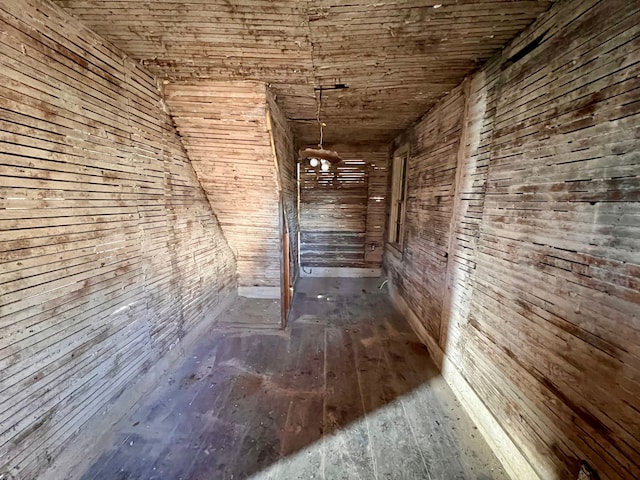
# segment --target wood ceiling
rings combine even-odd
[[[73,15],[148,67],[154,74],[167,79],[184,80],[204,78],[222,80],[255,79],[269,83],[290,121],[300,144],[313,144],[318,142],[318,126],[315,120],[319,87],[323,89],[321,118],[327,125],[324,138],[326,143],[386,143],[414,121],[441,97],[512,39],[551,5],[551,0],[401,0],[389,1],[353,0],[183,0],[55,0]],[[334,89],[338,83],[349,88]]]

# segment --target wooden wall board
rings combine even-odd
[[[281,242],[279,200],[279,180],[267,125],[267,93],[265,84],[260,82],[185,81],[164,84],[164,98],[190,159],[237,260],[238,282],[241,287],[266,287],[281,288]]]
[[[235,261],[169,119],[160,107],[161,98],[155,78],[70,16],[47,2],[29,0],[22,2],[0,1],[0,150],[0,432],[0,471],[16,478],[36,478],[89,419],[119,398],[141,375],[162,358],[192,329],[210,321],[215,308],[235,289]]]
[[[448,255],[448,240],[452,208],[454,203],[456,168],[464,106],[463,88],[458,87],[425,116],[400,143],[409,142],[409,155],[407,169],[407,202],[405,220],[404,250],[400,258],[395,255],[388,255],[391,278],[410,307],[422,318],[428,319],[427,331],[434,338],[439,338],[440,324]]]
[[[445,212],[450,225],[435,232],[440,240],[450,239],[445,263],[447,283],[431,266],[426,275],[430,280],[410,275],[417,248],[410,242],[403,258],[388,250],[384,260],[399,294],[415,313],[433,348],[439,349],[477,402],[481,402],[541,479],[575,478],[584,459],[604,478],[629,479],[640,477],[639,387],[640,237],[639,224],[640,151],[640,84],[637,78],[640,61],[640,4],[589,0],[563,2],[550,10],[500,54],[468,80],[468,93],[463,96],[466,112],[461,132],[454,210]],[[453,102],[454,91],[409,132],[415,138],[426,135],[427,125],[461,113],[462,108],[446,109],[446,101]],[[413,178],[417,189],[433,180],[444,192],[450,189],[450,176]],[[429,282],[446,291],[439,316]],[[420,160],[434,169],[443,163],[432,153]],[[422,217],[410,218],[413,229],[428,229]],[[429,327],[442,319],[445,326],[439,333]],[[428,256],[419,265],[426,266],[432,257]]]
[[[307,165],[301,165],[300,221],[301,241],[301,265],[307,267],[380,268],[385,219],[387,146],[361,146],[340,144],[325,147],[338,151],[344,160],[332,171],[322,172]]]
[[[271,84],[300,144],[317,142],[315,87],[331,87],[344,83],[349,89],[325,92],[323,107],[327,141],[335,143],[387,143],[458,84],[464,76],[475,70],[524,29],[554,2],[550,0],[457,0],[424,1],[396,0],[391,2],[319,0],[300,1],[238,0],[231,2],[216,0],[181,2],[170,0],[143,1],[79,0],[55,0],[58,4],[96,31],[126,51],[160,77],[169,79],[256,80]]]

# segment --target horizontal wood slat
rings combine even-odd
[[[344,161],[331,171],[325,173],[311,167],[306,163],[301,165],[300,221],[301,237],[301,263],[305,266],[372,268],[379,268],[381,264],[385,218],[387,148],[383,146],[359,147],[351,145],[333,145],[329,147],[338,151]]]
[[[267,127],[267,106],[266,85],[260,82],[224,82],[202,81],[198,82],[172,82],[164,85],[165,99],[190,159],[237,260],[238,278],[239,285],[249,287],[257,286],[280,287],[281,241],[279,210],[279,181],[274,160],[269,131]]]
[[[323,172],[318,168],[313,168],[306,162],[301,165],[300,215],[301,231],[301,261],[303,267],[321,266],[344,267],[356,267],[364,265],[364,245],[366,226],[366,215],[368,184],[368,170],[365,160],[346,160],[328,172]]]
[[[637,77],[640,65],[640,6],[629,2],[588,0],[561,3],[541,17],[535,25],[470,79],[466,96],[456,89],[410,131],[415,143],[431,138],[438,144],[425,157],[412,149],[413,164],[430,173],[409,175],[409,191],[430,191],[429,200],[414,194],[408,212],[409,237],[404,258],[389,250],[384,260],[401,294],[423,322],[424,326],[542,478],[575,478],[584,459],[605,479],[640,478],[640,385],[640,253],[640,84]],[[460,116],[461,108],[455,99],[463,97],[467,109],[460,128],[435,130],[429,127]],[[459,142],[458,163],[451,154],[444,162],[440,154],[456,150]],[[441,201],[449,198],[456,171],[454,203]],[[432,240],[428,247],[421,247],[424,238]],[[433,221],[436,210],[443,221]]]
[[[36,0],[20,2],[0,1],[0,224],[0,472],[22,479],[35,478],[65,447],[86,421],[105,409],[200,322],[207,321],[217,305],[235,289],[235,261],[168,116],[159,108],[161,99],[155,78],[55,6]]]
[[[439,338],[445,278],[446,274],[449,224],[454,201],[456,167],[464,107],[463,89],[458,87],[421,120],[408,135],[398,141],[399,145],[409,142],[409,155],[407,169],[407,203],[405,219],[404,250],[401,269],[392,269],[393,280],[414,312],[422,318],[430,319],[427,328],[432,337]]]
[[[58,4],[144,64],[160,77],[176,80],[201,79],[225,80],[250,79],[270,83],[286,116],[292,120],[293,131],[301,145],[317,141],[315,86],[332,87],[343,83],[349,89],[324,91],[322,117],[327,124],[325,140],[332,143],[377,144],[388,142],[405,129],[428,108],[454,88],[462,79],[497,52],[553,3],[548,0],[495,0],[435,1],[395,0],[391,2],[320,0],[301,1],[241,0],[230,2],[222,0],[179,2],[172,0],[143,1],[81,0],[57,0]]]

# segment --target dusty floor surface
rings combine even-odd
[[[78,476],[84,479],[132,479],[195,480],[252,478],[261,479],[445,479],[502,480],[508,478],[440,376],[423,346],[400,315],[394,311],[386,294],[378,289],[379,280],[325,279],[301,278],[286,331],[252,328],[241,315],[246,315],[250,302],[224,312],[220,325],[199,343],[171,376],[141,403],[138,409],[116,427],[109,448],[98,454],[89,469]],[[256,309],[266,308],[257,300]]]

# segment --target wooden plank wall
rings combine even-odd
[[[426,326],[431,336],[438,339],[447,264],[448,232],[453,204],[456,167],[464,105],[462,88],[458,87],[417,124],[414,129],[397,140],[399,145],[409,142],[409,154],[407,170],[407,192],[404,255],[400,255],[394,248],[387,246],[389,270],[393,282],[402,292],[413,311],[421,317],[431,319]]]
[[[403,258],[386,251],[385,264],[399,293],[417,314],[432,346],[438,345],[470,387],[470,395],[478,397],[526,459],[528,466],[542,479],[575,479],[583,459],[605,479],[640,479],[640,156],[640,4],[634,2],[585,0],[561,2],[468,81],[465,109],[452,99],[462,92],[455,91],[407,134],[418,137],[444,118],[467,110],[458,135],[461,139],[456,177],[448,172],[439,182],[447,193],[455,177],[455,197],[438,228],[436,245],[429,246],[439,265],[435,270],[413,240],[409,241]],[[409,217],[410,238],[431,233],[433,216]],[[409,176],[410,191],[433,184],[431,176]],[[418,161],[436,166],[441,156],[431,154]],[[444,149],[448,141],[443,135],[438,141]],[[446,244],[445,270],[440,266]],[[433,296],[433,283],[440,296]]]
[[[160,95],[155,79],[117,50],[49,2],[0,0],[0,276],[0,472],[13,478],[35,479],[87,420],[101,411],[200,322],[209,321],[214,308],[235,288],[235,261],[167,115],[160,108]]]
[[[306,164],[301,166],[300,221],[301,239],[301,264],[305,267],[379,268],[381,264],[381,250],[385,219],[383,213],[385,203],[387,146],[362,147],[343,145],[334,145],[326,148],[336,149],[345,161],[333,170],[325,173]],[[374,183],[370,184],[370,176]]]
[[[165,99],[191,161],[229,243],[237,258],[239,286],[266,288],[275,292],[272,297],[280,298],[281,243],[278,181],[267,121],[266,84],[259,82],[225,81],[206,81],[173,82],[165,85]]]
[[[296,167],[297,155],[295,147],[295,140],[286,117],[276,102],[276,96],[268,90],[267,98],[271,123],[271,131],[277,158],[279,184],[286,222],[286,229],[289,234],[289,275],[290,285],[294,286],[299,274],[298,253],[298,234],[299,230],[298,213],[298,191]]]

